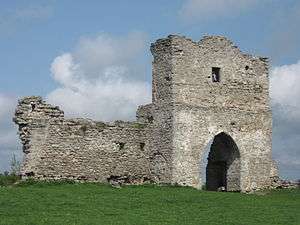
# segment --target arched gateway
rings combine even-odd
[[[223,132],[215,136],[210,148],[206,170],[206,189],[214,191],[218,190],[235,191],[240,191],[240,156],[238,148],[236,144],[232,138],[228,135]]]

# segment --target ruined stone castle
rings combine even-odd
[[[23,144],[24,158],[21,173],[23,177],[32,177],[36,179],[67,179],[103,182],[119,181],[126,183],[142,183],[148,181],[163,183],[184,185],[201,188],[205,183],[209,191],[224,188],[228,191],[247,191],[271,187],[272,177],[277,176],[277,170],[271,155],[272,119],[269,96],[268,69],[268,59],[242,53],[230,40],[220,36],[206,36],[198,42],[176,35],[171,35],[166,38],[160,39],[150,46],[153,57],[152,103],[138,107],[135,122],[116,121],[109,123],[99,122],[86,119],[66,119],[62,110],[43,101],[41,97],[26,97],[20,100],[15,113],[14,121],[19,127],[20,138]],[[205,171],[200,170],[207,149],[209,150],[207,167]],[[204,181],[203,174],[207,173]]]

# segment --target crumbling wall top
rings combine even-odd
[[[43,101],[42,97],[38,96],[28,96],[30,97],[25,97],[19,100],[17,108],[15,112],[15,116],[12,120],[17,124],[21,125],[25,125],[38,119],[42,119],[47,120],[53,118],[59,119],[64,117],[64,111],[60,110],[58,106],[53,106]]]
[[[167,48],[171,46],[175,47],[175,49],[178,48],[178,44],[179,42],[188,44],[195,47],[196,48],[206,48],[207,46],[211,47],[213,46],[216,48],[223,48],[225,47],[230,48],[244,56],[246,58],[250,58],[253,60],[261,61],[263,63],[267,64],[269,61],[268,57],[250,55],[252,54],[242,52],[237,45],[235,45],[233,41],[224,36],[218,35],[206,35],[202,37],[199,41],[195,41],[190,38],[184,37],[186,36],[174,35],[169,35],[165,38],[157,39],[156,42],[151,44],[151,48],[150,48],[153,55],[155,57],[156,53]]]

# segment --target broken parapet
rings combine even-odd
[[[58,106],[53,106],[44,102],[41,97],[37,96],[32,96],[26,97],[18,101],[18,105],[13,120],[19,127],[19,134],[21,141],[23,145],[23,150],[25,154],[29,151],[30,145],[31,130],[34,129],[44,127],[50,119],[62,120],[64,116],[64,112],[60,110]]]

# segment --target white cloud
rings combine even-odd
[[[299,99],[300,91],[300,59],[296,64],[279,66],[272,69],[270,80],[270,92],[273,110],[273,149],[274,157],[278,162],[282,177],[299,178],[300,168],[300,151],[299,147],[300,135],[300,97]]]
[[[300,63],[300,59],[296,64],[279,66],[274,68],[271,72],[270,83],[270,92],[273,105],[278,105],[283,108],[288,118],[293,120],[295,119],[300,120]]]
[[[232,16],[240,14],[244,11],[248,10],[257,5],[257,3],[261,3],[263,1],[253,0],[186,0],[183,4],[179,12],[179,16],[186,22],[193,22],[210,19],[219,19],[224,16]],[[263,0],[264,2],[267,0]]]
[[[70,53],[65,53],[55,58],[51,66],[51,72],[54,79],[61,85],[56,89],[47,95],[47,100],[53,104],[60,105],[68,117],[86,117],[99,120],[109,121],[117,119],[130,120],[134,119],[135,115],[135,111],[138,105],[151,102],[151,88],[150,84],[143,80],[144,74],[138,74],[135,70],[134,66],[138,67],[136,63],[145,52],[145,35],[140,33],[131,33],[126,37],[118,38],[105,34],[101,34],[93,38],[82,38],[76,46],[74,51]]]
[[[14,97],[8,96],[0,93],[0,172],[4,170],[8,170],[9,168],[11,158],[14,153],[19,160],[22,156],[22,152],[18,138],[17,131],[17,127],[13,124],[12,119],[13,115],[16,105],[16,98]]]
[[[15,106],[14,102],[11,97],[6,96],[0,93],[0,124],[1,124],[7,119],[6,116],[10,113],[12,112],[14,106]]]
[[[51,75],[52,73],[54,79],[62,85],[66,86],[67,87],[75,82],[76,78],[75,76],[79,66],[74,64],[73,60],[73,56],[69,53],[66,53],[62,55],[55,58],[51,66]]]
[[[82,69],[86,74],[86,76],[90,77],[94,76],[98,77],[100,73],[108,67],[115,66],[121,66],[125,64],[128,68],[128,64],[136,59],[138,55],[145,54],[145,45],[146,35],[138,32],[134,32],[124,37],[113,37],[107,34],[101,34],[94,38],[90,38],[86,37],[81,38],[73,53],[74,59],[79,62]]]

